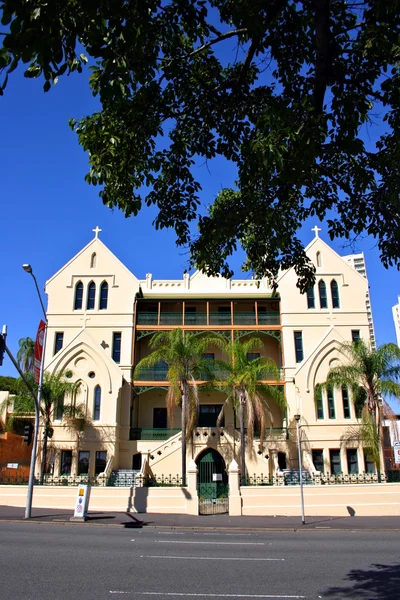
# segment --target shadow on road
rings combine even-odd
[[[146,523],[143,522],[138,519],[132,515],[126,512],[126,516],[130,519],[132,520],[128,521],[125,521],[120,524],[126,528],[142,528]]]
[[[400,581],[400,565],[396,564],[392,565],[372,564],[370,570],[351,570],[345,579],[350,584],[342,587],[331,587],[323,593],[323,598],[333,597],[343,599],[348,598],[360,600],[392,600],[399,597]]]

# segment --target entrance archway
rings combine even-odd
[[[214,449],[209,448],[205,450],[197,457],[196,462],[198,469],[198,482],[199,510],[200,514],[212,514],[228,512],[228,479],[225,462],[220,453]]]

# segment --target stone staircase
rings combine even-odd
[[[141,471],[129,469],[119,469],[117,470],[113,470],[109,478],[108,482],[108,486],[117,487],[136,487],[137,484],[136,479],[139,475]]]

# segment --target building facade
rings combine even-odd
[[[135,364],[150,353],[149,342],[155,332],[177,328],[196,333],[217,332],[229,339],[261,338],[263,347],[259,354],[273,359],[281,371],[279,380],[266,378],[268,384],[282,386],[288,403],[285,412],[275,405],[263,445],[256,438],[252,447],[246,447],[246,476],[267,477],[298,468],[295,414],[301,414],[303,467],[309,472],[342,473],[368,472],[373,469],[361,447],[346,448],[342,442],[349,428],[358,426],[348,390],[337,390],[314,401],[314,390],[317,383],[325,381],[329,368],[341,361],[340,343],[364,338],[372,343],[370,307],[366,306],[368,280],[347,257],[341,257],[318,237],[318,228],[306,251],[316,268],[316,285],[303,295],[296,286],[297,278],[293,269],[280,273],[277,291],[271,289],[266,280],[210,278],[199,272],[174,280],[154,279],[150,273],[140,280],[120,262],[98,237],[98,227],[93,240],[54,275],[46,284],[48,299],[48,329],[45,365],[49,372],[70,371],[77,385],[74,397],[63,400],[79,406],[86,416],[79,427],[74,427],[63,417],[63,406],[54,409],[53,430],[46,471],[54,476],[110,476],[111,472],[142,471],[157,477],[181,475],[181,449],[180,412],[177,407],[173,422],[168,421],[165,399],[168,389],[165,362],[143,371],[137,381],[133,377]],[[188,446],[188,463],[193,460],[198,464],[206,456],[217,457],[224,469],[234,460],[240,464],[240,442],[239,427],[233,408],[228,408],[221,428],[216,428],[216,418],[226,398],[221,392],[203,390],[199,381],[200,415],[192,442]],[[207,357],[221,359],[218,349],[210,347]]]
[[[395,328],[397,344],[400,348],[400,295],[398,298],[398,303],[394,306],[392,307],[393,319]]]

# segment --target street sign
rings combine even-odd
[[[395,464],[400,464],[400,441],[397,441],[393,443],[394,455],[395,460]]]
[[[43,351],[44,333],[45,333],[46,325],[43,320],[41,320],[38,328],[34,350],[34,376],[36,383],[39,383],[40,375],[41,363]]]
[[[78,488],[73,519],[76,520],[86,520],[87,516],[89,502],[90,490],[90,485],[79,485]]]

